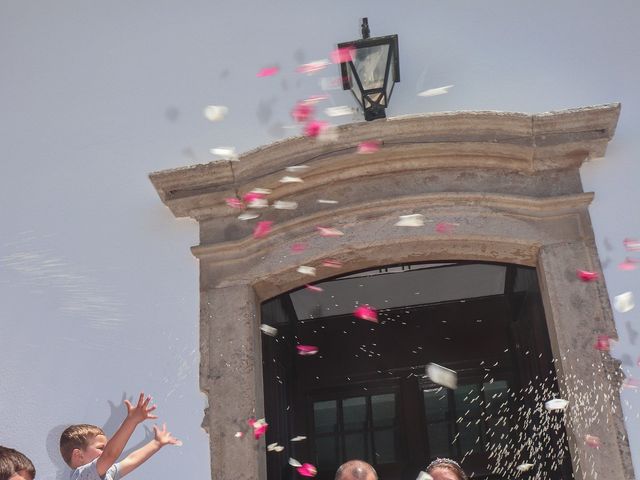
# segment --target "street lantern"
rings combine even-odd
[[[338,44],[339,51],[349,52],[340,64],[343,86],[344,91],[350,89],[364,111],[365,120],[369,121],[386,117],[385,112],[395,83],[400,81],[399,64],[398,35],[371,38],[367,18],[362,18],[362,39]]]

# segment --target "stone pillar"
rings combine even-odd
[[[601,279],[595,282],[582,282],[577,278],[576,270],[580,269],[601,272],[594,246],[589,242],[571,242],[541,247],[539,258],[538,272],[561,394],[570,402],[564,416],[573,462],[575,478],[587,480],[611,478],[633,480],[629,447],[625,437],[619,393],[620,380],[616,363],[609,355],[594,348],[598,334],[605,334],[616,338],[615,328],[606,297],[606,289]],[[598,437],[601,446],[596,447],[587,435]]]
[[[219,288],[214,288],[201,292],[201,388],[207,395],[209,402],[203,425],[210,435],[211,468],[213,480],[235,479],[240,480],[266,479],[266,466],[264,452],[264,437],[259,441],[255,441],[246,421],[251,415],[261,419],[263,412],[263,395],[261,349],[258,325],[259,319],[259,303],[250,284]],[[247,434],[242,438],[234,437],[239,430]]]

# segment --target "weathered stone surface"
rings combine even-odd
[[[593,194],[583,193],[578,170],[585,159],[602,156],[614,131],[621,106],[617,104],[533,115],[491,112],[460,112],[407,117],[341,126],[339,142],[322,144],[307,138],[294,138],[246,153],[239,162],[202,165],[150,175],[162,199],[177,216],[190,216],[200,221],[200,244],[191,250],[200,260],[201,310],[201,388],[210,398],[204,425],[210,433],[213,478],[265,479],[265,453],[252,442],[233,442],[235,430],[250,414],[260,415],[263,405],[259,318],[260,302],[309,282],[307,277],[295,272],[299,264],[317,266],[328,256],[344,262],[342,270],[319,268],[316,280],[347,272],[390,264],[447,260],[491,261],[536,266],[561,388],[577,406],[585,388],[601,393],[588,408],[569,410],[567,426],[576,479],[610,478],[630,480],[634,478],[618,395],[620,380],[615,360],[593,348],[595,335],[602,333],[615,337],[615,328],[604,282],[582,283],[576,279],[577,268],[601,272],[588,211]],[[270,200],[296,200],[300,205],[295,211],[262,210],[262,218],[274,221],[273,231],[263,239],[252,238],[253,222],[241,222],[234,217],[240,212],[224,206],[224,197],[239,196],[257,187],[273,189]],[[421,228],[394,228],[399,215],[421,212],[430,223]],[[280,184],[285,166],[307,164],[303,184]],[[382,150],[371,155],[356,155],[357,142],[372,139],[382,140]],[[316,226],[333,226],[345,232],[340,239],[319,237]],[[603,446],[594,451],[584,443],[585,434],[600,436]],[[436,233],[436,222],[456,223],[452,234]],[[293,256],[289,245],[300,242],[309,244],[305,251]],[[317,203],[320,197],[340,201],[330,206]]]

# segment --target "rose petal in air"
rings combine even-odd
[[[344,235],[344,233],[332,227],[323,227],[317,226],[317,229],[321,237],[335,237]]]
[[[451,389],[457,389],[457,373],[455,371],[435,363],[430,363],[427,365],[426,372],[427,376],[435,383]]]
[[[424,226],[424,215],[420,214],[411,214],[409,215],[403,215],[399,216],[399,220],[395,224],[395,226],[406,227],[420,227]]]
[[[585,434],[585,444],[592,448],[598,448],[601,446],[601,442],[599,438],[599,437],[592,435],[587,434],[586,436]]]
[[[237,217],[239,220],[244,221],[251,220],[259,217],[260,215],[256,213],[250,212],[244,212]]]
[[[281,183],[302,183],[305,181],[304,180],[298,177],[290,176],[284,176],[278,181]]]
[[[279,200],[274,202],[273,207],[276,209],[280,209],[293,210],[297,208],[298,207],[298,203],[294,201],[283,201]]]
[[[277,441],[276,443],[272,443],[268,445],[267,446],[267,451],[273,451],[278,444]]]
[[[619,269],[625,271],[629,271],[636,270],[637,268],[637,264],[640,263],[638,259],[626,257],[625,261],[621,262],[618,266]]]
[[[298,436],[291,438],[290,442],[297,442],[301,441],[306,440],[307,437],[305,436]]]
[[[257,428],[256,429],[254,425],[254,439],[258,439],[266,433],[268,427],[268,423],[264,423]]]
[[[323,292],[323,289],[320,287],[308,284],[304,286],[307,289],[314,292]]]
[[[306,275],[315,276],[316,274],[316,269],[315,267],[307,266],[300,266],[297,268],[297,272]]]
[[[269,325],[263,324],[261,324],[259,328],[264,333],[269,336],[273,337],[277,336],[278,330],[274,327]]]
[[[325,113],[327,116],[334,117],[350,115],[354,114],[354,110],[352,107],[344,106],[335,106],[333,107],[328,107],[325,109]]]
[[[343,63],[352,61],[354,57],[355,49],[353,46],[347,46],[349,47],[337,48],[331,52],[330,57],[333,63]]]
[[[344,265],[341,261],[334,259],[326,259],[322,261],[322,266],[330,268],[340,268]]]
[[[633,296],[632,292],[626,292],[621,294],[614,297],[614,307],[618,312],[623,313],[628,312],[633,309],[635,305]]]
[[[273,67],[267,67],[262,69],[258,72],[256,76],[259,77],[263,77],[272,76],[278,73],[280,69],[276,66],[271,66]]]
[[[319,199],[318,198],[317,203],[324,204],[338,204],[339,202],[335,200],[323,199]]]
[[[209,150],[211,154],[219,156],[223,159],[231,161],[238,161],[238,156],[234,147],[216,147]]]
[[[596,280],[599,278],[599,274],[597,272],[593,272],[584,270],[577,270],[577,274],[578,278],[585,282],[591,282]]]
[[[290,457],[288,463],[293,467],[300,467],[303,465],[295,459]]]
[[[608,336],[606,335],[597,335],[597,340],[594,346],[594,348],[600,351],[609,351],[610,347],[610,340]]]
[[[242,438],[244,435],[244,433],[240,431],[239,431],[235,433],[234,437],[237,438]]]
[[[307,165],[292,165],[294,166],[289,166],[284,169],[288,172],[292,172],[293,173],[305,170],[309,168],[309,166]]]
[[[299,123],[303,123],[309,120],[314,113],[314,109],[312,105],[305,101],[297,102],[291,112],[291,115],[294,120]]]
[[[436,225],[436,232],[441,233],[451,233],[458,224],[443,222],[441,222]]]
[[[567,407],[569,402],[567,400],[558,398],[555,398],[545,402],[545,408],[549,411],[564,411]]]
[[[531,469],[534,465],[535,464],[527,463],[523,463],[519,465],[515,468],[520,472],[525,472]]]
[[[267,236],[271,231],[273,223],[272,221],[259,221],[256,226],[253,233],[254,238],[258,239]]]
[[[301,466],[297,468],[298,473],[303,476],[308,477],[315,477],[317,473],[317,471],[316,467],[311,464],[307,463],[306,463]]]
[[[314,355],[318,353],[319,350],[317,346],[305,345],[297,345],[296,347],[299,355],[306,356]]]
[[[225,201],[228,207],[235,208],[241,209],[245,207],[244,203],[239,199],[237,198],[232,197],[230,198],[226,198]]]
[[[353,313],[355,317],[364,320],[373,322],[378,324],[378,318],[377,311],[368,305],[361,305],[355,309]]]
[[[265,194],[253,191],[250,191],[243,196],[243,200],[246,204],[250,204],[252,202],[256,200],[265,199]]]
[[[380,150],[380,142],[376,141],[366,141],[364,142],[360,142],[357,149],[357,154],[367,154],[374,153]]]
[[[323,131],[327,129],[329,125],[328,123],[323,121],[314,120],[307,123],[304,128],[304,133],[306,136],[315,138],[321,135]]]
[[[304,251],[307,247],[307,244],[305,243],[295,243],[291,245],[291,251],[295,253],[299,253]]]
[[[205,108],[203,112],[204,116],[210,121],[213,122],[222,120],[228,112],[228,108],[224,106],[220,106],[210,105]]]

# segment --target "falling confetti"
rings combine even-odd
[[[258,239],[267,236],[271,231],[273,223],[272,221],[259,221],[256,226],[253,233],[254,238]]]
[[[318,226],[317,229],[321,237],[335,237],[344,235],[344,233],[339,230],[332,227],[322,227]]]
[[[325,114],[330,117],[334,117],[345,116],[354,114],[354,110],[352,107],[344,106],[335,106],[333,107],[329,107],[325,109]]]
[[[623,242],[626,249],[629,251],[635,252],[640,251],[640,240],[636,239],[625,238]]]
[[[307,345],[297,345],[296,347],[298,354],[304,356],[308,356],[317,354],[319,350],[317,346]]]
[[[228,112],[228,108],[225,106],[220,106],[210,105],[205,108],[203,112],[204,115],[209,121],[214,122],[222,120],[226,116]]]
[[[245,212],[241,214],[237,217],[237,218],[242,221],[246,221],[254,219],[259,217],[260,215],[256,213],[250,212]]]
[[[309,168],[309,166],[305,165],[295,165],[291,166],[287,166],[285,170],[292,173],[303,171]]]
[[[365,141],[359,143],[357,149],[357,154],[369,154],[377,152],[380,150],[380,145],[381,145],[379,141]]]
[[[435,363],[430,363],[427,365],[426,372],[427,376],[429,377],[431,381],[439,385],[452,389],[457,389],[457,373],[452,370],[442,366]]]
[[[297,468],[297,470],[300,475],[307,477],[315,477],[317,473],[316,467],[311,464],[307,463],[306,463]]]
[[[238,161],[238,156],[234,147],[216,147],[209,150],[211,154],[216,155],[221,157],[221,159],[232,161]]]
[[[330,55],[331,61],[336,64],[341,63],[349,62],[353,60],[353,57],[356,49],[352,46],[347,46],[349,47],[338,48],[332,51]]]
[[[307,266],[300,266],[297,268],[297,272],[305,275],[314,276],[316,275],[316,269],[315,267]]]
[[[296,70],[299,73],[308,74],[312,74],[322,70],[327,67],[330,63],[328,59],[322,59],[303,64],[297,67]]]
[[[569,402],[567,400],[558,398],[554,398],[545,402],[545,408],[549,411],[564,411],[567,407]]]
[[[621,313],[625,313],[631,311],[635,306],[632,292],[626,292],[621,294],[614,297],[614,307],[617,311]]]
[[[280,69],[276,66],[271,66],[273,67],[267,67],[262,69],[258,72],[256,76],[259,77],[265,77],[272,76],[278,73]]]
[[[353,315],[357,318],[367,321],[372,321],[370,322],[378,323],[378,316],[377,311],[368,305],[363,305],[358,307],[354,310]]]
[[[399,220],[395,224],[395,226],[404,227],[419,227],[424,226],[424,215],[420,214],[411,214],[409,215],[403,215],[399,216]]]
[[[269,336],[273,337],[277,336],[278,331],[277,328],[265,324],[261,324],[259,328],[265,334]]]
[[[274,209],[289,210],[293,210],[297,208],[298,207],[298,203],[294,201],[275,201],[273,205]]]
[[[591,282],[596,280],[599,278],[599,274],[596,272],[587,271],[583,270],[577,270],[577,275],[579,279],[585,282]]]
[[[521,472],[525,472],[530,470],[534,465],[535,464],[527,463],[522,463],[516,467],[517,471]]]
[[[330,268],[342,268],[343,265],[341,261],[334,259],[326,259],[322,261],[322,266]]]
[[[284,176],[278,181],[281,183],[302,183],[304,182],[302,178],[291,176]]]
[[[320,287],[308,284],[304,286],[306,289],[315,292],[323,292],[323,289]]]
[[[450,88],[451,88],[455,85],[449,85],[441,87],[426,90],[419,93],[418,92],[418,96],[425,97],[436,96],[448,93]]]

